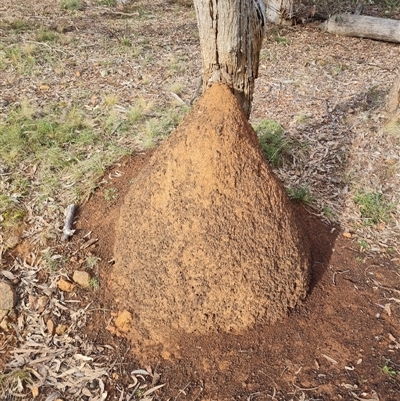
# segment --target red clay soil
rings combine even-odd
[[[328,226],[300,205],[292,205],[302,229],[309,241],[313,260],[309,293],[305,301],[289,311],[288,315],[274,324],[261,321],[236,333],[221,331],[190,333],[183,332],[175,337],[174,347],[166,349],[159,347],[138,349],[137,345],[142,342],[141,338],[123,342],[124,333],[104,330],[121,308],[121,300],[126,298],[134,316],[133,299],[140,311],[139,301],[150,303],[144,298],[154,296],[159,300],[160,290],[155,287],[150,295],[140,286],[132,299],[131,289],[116,288],[112,264],[116,249],[121,249],[121,245],[115,245],[120,218],[126,215],[126,205],[134,184],[145,175],[149,165],[154,162],[150,154],[141,154],[126,160],[105,177],[105,183],[81,210],[77,226],[78,232],[73,241],[78,241],[90,232],[98,241],[92,251],[102,259],[100,274],[101,289],[93,295],[98,311],[92,317],[87,333],[96,343],[113,345],[121,356],[121,363],[116,365],[117,376],[110,378],[110,400],[119,399],[119,392],[115,390],[120,377],[139,367],[152,366],[161,376],[161,382],[167,385],[155,395],[155,399],[204,400],[353,400],[400,401],[400,296],[399,261],[373,258],[359,252],[351,240],[341,235],[338,228]],[[105,196],[111,188],[118,195],[113,198]],[[155,317],[155,311],[149,309],[149,316]],[[160,305],[160,313],[165,313],[166,308]],[[160,319],[155,318],[154,325],[159,324]]]
[[[283,317],[308,293],[310,258],[308,244],[297,224],[292,208],[282,184],[275,178],[262,153],[257,137],[234,96],[226,86],[219,84],[209,88],[182,123],[154,153],[149,163],[137,176],[125,198],[115,231],[114,266],[110,274],[109,290],[116,295],[116,302],[120,310],[128,310],[132,315],[132,322],[124,329],[135,344],[139,341],[165,345],[174,342],[173,338],[185,333],[205,334],[211,331],[237,332],[263,320],[272,323]]]

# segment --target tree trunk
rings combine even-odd
[[[379,18],[367,16],[346,14],[338,14],[333,16],[327,21],[320,25],[322,30],[335,34],[346,36],[352,36],[356,37],[367,38],[389,42],[400,43],[400,21],[396,20]]]
[[[280,25],[289,19],[291,19],[293,15],[293,0],[266,0],[266,19],[271,22],[275,24]]]
[[[241,105],[246,116],[250,116],[252,98],[254,89],[254,81],[257,77],[259,64],[259,55],[264,34],[265,22],[265,8],[262,0],[194,0],[199,30],[202,54],[203,72],[203,92],[213,83],[217,82],[226,84],[231,89]]]

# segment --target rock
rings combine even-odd
[[[80,271],[76,270],[73,275],[73,281],[80,286],[84,288],[88,288],[90,285],[90,274],[84,271]]]
[[[125,310],[119,314],[115,320],[115,324],[118,329],[122,332],[128,332],[132,321],[132,315],[129,311]]]
[[[59,288],[61,291],[66,292],[72,292],[74,288],[74,285],[70,282],[62,278],[57,282],[58,289]]]
[[[0,282],[0,322],[15,305],[15,293],[13,287],[9,284],[5,282]]]

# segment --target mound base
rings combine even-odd
[[[263,156],[255,133],[243,114],[235,98],[224,85],[213,85],[203,96],[178,128],[155,152],[149,164],[140,173],[126,197],[117,226],[114,252],[115,264],[110,277],[110,290],[125,296],[116,300],[119,308],[129,310],[133,315],[128,335],[139,340],[146,339],[151,343],[166,343],[175,332],[204,334],[216,330],[239,332],[261,320],[273,323],[287,314],[306,294],[308,289],[310,257],[308,245],[299,229],[283,186],[273,175]]]

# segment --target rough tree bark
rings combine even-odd
[[[197,17],[202,52],[203,74],[203,91],[213,83],[217,82],[226,84],[231,89],[241,105],[247,117],[250,115],[252,98],[254,89],[254,82],[257,77],[259,64],[259,58],[265,27],[265,7],[262,0],[194,0]]]
[[[283,24],[287,20],[292,18],[293,14],[293,0],[266,0],[266,16],[267,20],[273,23],[278,25]]]

